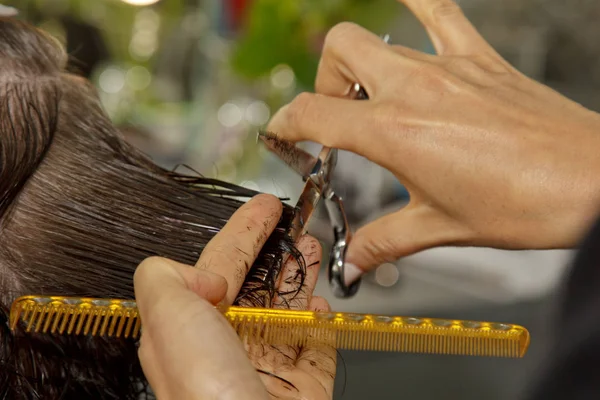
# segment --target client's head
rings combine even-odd
[[[57,42],[34,28],[10,18],[0,18],[0,398],[86,398],[133,399],[146,390],[134,342],[114,339],[29,335],[8,330],[8,309],[17,296],[32,294],[133,298],[133,271],[143,259],[155,254],[193,265],[208,242],[241,204],[236,198],[252,196],[255,192],[215,180],[177,174],[159,168],[123,140],[103,111],[92,86],[84,80],[65,71],[67,55]],[[293,215],[291,207],[285,207],[282,219],[247,277],[237,302],[254,306],[269,303],[284,252],[298,256],[286,233]]]

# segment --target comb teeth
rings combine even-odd
[[[522,358],[526,352],[530,340],[528,331],[524,328],[516,325],[484,322],[405,317],[395,317],[327,312],[313,313],[294,316],[287,312],[285,316],[279,316],[279,310],[269,310],[259,315],[251,309],[237,309],[229,308],[225,315],[243,340],[251,344],[258,342],[296,346],[317,345],[331,346],[340,349],[435,354]]]
[[[443,354],[521,358],[524,354],[522,332],[512,329],[507,332],[501,332],[490,329],[482,330],[454,328],[449,329],[426,325],[412,326],[394,324],[384,329],[375,329],[367,325],[362,326],[350,324],[321,325],[315,321],[301,321],[292,325],[286,320],[272,320],[267,324],[263,321],[250,318],[233,318],[232,325],[242,339],[251,344],[255,342],[264,342],[275,345],[279,344],[283,345],[302,346],[320,344],[334,347],[338,349],[417,353]]]
[[[141,323],[135,301],[59,297],[27,296],[14,302],[11,309],[10,320],[10,329],[16,329],[21,319],[27,332],[76,335],[128,337],[136,338],[139,334]]]
[[[241,338],[249,344],[263,343],[298,346],[317,345],[331,346],[339,349],[502,357],[521,358],[526,353],[530,339],[528,331],[519,325],[484,322],[340,313],[263,309],[235,307],[218,308]],[[139,337],[141,322],[136,303],[128,300],[31,296],[18,298],[12,305],[10,317],[10,328],[14,330],[21,323],[26,332],[135,338]]]

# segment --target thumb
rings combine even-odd
[[[465,229],[458,229],[456,223],[446,215],[428,206],[422,204],[416,205],[411,204],[400,210],[385,216],[359,229],[350,241],[345,269],[345,281],[347,285],[357,280],[361,275],[374,269],[386,262],[393,262],[401,257],[410,255],[428,248],[460,242],[466,238]]]
[[[177,298],[185,297],[188,301],[187,295],[181,296],[186,293],[186,289],[214,305],[222,301],[225,297],[228,286],[226,279],[218,274],[198,269],[169,259],[158,257],[151,257],[146,259],[139,265],[134,274],[134,279],[135,296],[139,307],[151,309],[164,298],[168,298],[171,303]]]

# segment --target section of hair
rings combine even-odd
[[[33,335],[8,330],[8,313],[11,302],[20,295],[35,294],[133,298],[133,273],[138,264],[147,257],[157,255],[193,265],[207,243],[224,225],[242,203],[239,198],[254,196],[256,192],[213,179],[184,175],[161,169],[123,140],[104,112],[92,86],[83,79],[64,73],[66,55],[56,42],[34,28],[10,18],[0,18],[0,399],[135,399],[147,391],[134,342],[120,339]],[[293,208],[285,206],[281,220],[251,268],[236,302],[244,305],[269,306],[284,257],[289,254],[298,259],[304,272],[304,262],[287,234],[294,212]]]

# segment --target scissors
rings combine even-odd
[[[291,226],[291,237],[296,240],[305,233],[309,222],[321,199],[324,201],[334,233],[334,242],[331,250],[328,267],[328,279],[330,287],[334,295],[339,298],[349,298],[356,294],[360,286],[360,279],[347,286],[345,282],[344,275],[346,251],[352,237],[351,231],[345,211],[342,198],[335,193],[330,185],[338,156],[338,150],[323,146],[317,158],[297,147],[293,143],[278,139],[275,135],[262,132],[258,134],[267,147],[299,175],[303,178],[305,185],[296,205],[296,214]],[[357,100],[368,100],[368,96],[364,88],[358,83],[351,85],[350,98]],[[382,36],[385,43],[389,43],[389,35]]]
[[[342,198],[335,193],[331,186],[331,180],[337,162],[338,150],[324,146],[316,157],[290,143],[278,139],[273,135],[263,133],[260,136],[267,148],[273,152],[293,170],[303,178],[305,184],[296,206],[296,213],[291,226],[290,234],[295,241],[306,232],[308,224],[314,213],[321,199],[324,201],[334,233],[334,241],[331,251],[328,268],[328,277],[330,288],[335,296],[341,298],[351,297],[358,291],[360,284],[360,279],[348,286],[344,280],[344,267],[346,251],[352,235],[345,212]]]
[[[338,153],[337,149],[324,146],[317,157],[297,147],[293,143],[282,140],[271,134],[260,132],[259,136],[268,148],[298,174],[303,178],[305,185],[296,205],[296,214],[292,224],[290,234],[295,241],[306,232],[308,224],[321,199],[324,201],[334,233],[334,241],[331,251],[328,268],[328,278],[330,287],[334,295],[339,298],[346,298],[354,296],[360,287],[360,279],[347,286],[344,279],[345,255],[352,236],[345,211],[342,198],[335,193],[331,186],[331,182],[334,170],[337,163]],[[353,98],[359,100],[368,99],[366,92],[359,84],[354,84],[351,89]]]

